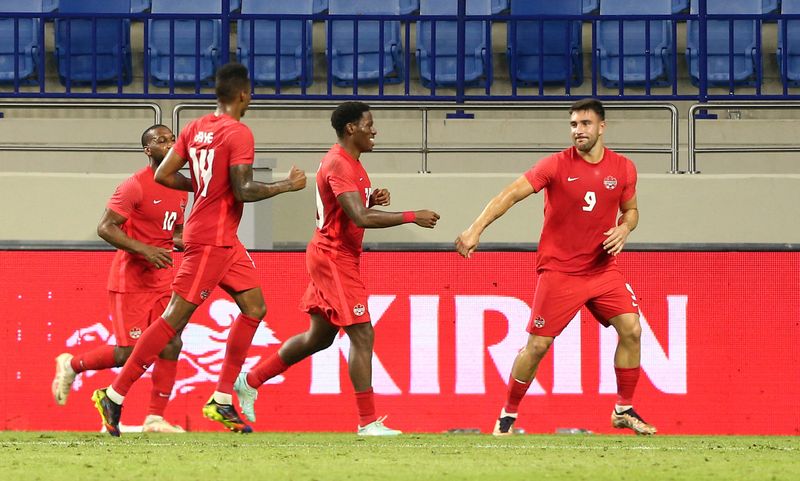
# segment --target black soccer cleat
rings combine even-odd
[[[204,406],[202,410],[203,415],[208,419],[222,423],[228,429],[233,432],[248,433],[252,433],[252,427],[246,424],[239,416],[235,408],[232,404],[220,404],[214,401],[212,397]]]
[[[113,402],[108,396],[105,389],[98,389],[93,392],[92,399],[96,408],[101,416],[103,424],[110,435],[116,437],[120,436],[119,424],[121,416],[122,406]]]
[[[492,434],[495,436],[508,436],[513,434],[513,426],[517,418],[517,413],[507,413],[504,408],[503,408],[495,424]]]

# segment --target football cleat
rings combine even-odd
[[[241,420],[233,405],[229,404],[219,404],[214,401],[212,397],[204,406],[202,410],[203,416],[210,420],[222,423],[228,429],[233,432],[252,433],[252,428]]]
[[[142,432],[149,433],[184,433],[185,431],[181,426],[169,424],[162,416],[154,415],[148,415],[145,419],[142,428]]]
[[[649,424],[642,419],[640,415],[633,410],[633,408],[629,408],[621,413],[617,413],[616,409],[612,412],[611,419],[612,426],[619,429],[628,428],[634,431],[638,435],[651,435],[656,433],[657,431],[656,427]]]
[[[109,434],[115,437],[120,437],[120,432],[119,426],[122,408],[122,405],[116,404],[107,396],[106,389],[98,389],[93,392],[92,399],[96,408],[101,416],[103,424]]]
[[[396,436],[402,434],[402,431],[393,429],[386,427],[383,423],[388,416],[382,416],[375,420],[375,421],[364,426],[358,426],[357,435],[362,436]]]
[[[256,417],[254,409],[254,404],[258,397],[258,390],[249,386],[246,380],[247,376],[247,373],[241,372],[236,379],[233,387],[237,395],[242,413],[248,420],[254,422],[256,421]]]
[[[517,413],[507,413],[504,408],[503,408],[495,424],[492,434],[495,436],[508,436],[513,435],[514,432],[513,427],[518,415]]]
[[[51,388],[54,399],[58,405],[65,405],[73,383],[75,379],[76,375],[70,364],[73,355],[67,353],[63,353],[55,358],[56,366],[55,377],[54,377]]]

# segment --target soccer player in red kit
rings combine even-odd
[[[240,371],[253,337],[266,309],[254,263],[238,238],[237,233],[244,202],[253,202],[304,188],[306,181],[304,172],[293,166],[286,180],[267,184],[253,180],[254,138],[249,128],[240,121],[251,100],[251,86],[246,67],[237,63],[229,63],[220,68],[216,75],[217,110],[191,122],[180,133],[177,141],[155,173],[155,181],[174,189],[194,192],[194,204],[184,230],[185,247],[183,261],[172,285],[173,294],[163,314],[144,332],[123,369],[109,388],[95,391],[93,399],[105,425],[111,435],[120,436],[118,428],[124,397],[169,340],[187,324],[192,314],[218,284],[234,299],[242,312],[233,322],[227,342],[226,352],[216,390],[203,408],[203,415],[236,432],[250,432],[251,428],[241,420],[232,403],[233,382]],[[189,161],[191,180],[178,171]]]
[[[636,228],[639,218],[636,195],[637,172],[632,161],[604,146],[605,113],[602,103],[595,99],[584,99],[573,104],[570,110],[570,122],[573,147],[543,159],[492,199],[473,224],[456,239],[456,249],[468,259],[478,246],[480,236],[487,226],[506,212],[516,203],[541,190],[545,191],[545,213],[538,251],[537,270],[539,274],[528,331],[528,342],[515,358],[508,386],[507,399],[494,428],[494,435],[512,435],[520,403],[536,373],[537,367],[553,342],[584,304],[602,325],[614,327],[619,336],[614,362],[618,389],[617,402],[610,419],[614,428],[631,428],[636,434],[655,434],[656,428],[643,420],[633,409],[632,400],[640,372],[640,324],[636,297],[617,267],[615,256],[620,253],[631,231]]]
[[[368,105],[360,102],[344,102],[332,112],[331,123],[339,139],[322,159],[316,176],[317,228],[306,250],[306,264],[311,280],[301,302],[301,309],[310,314],[310,326],[308,330],[287,340],[276,353],[258,363],[250,373],[241,372],[234,385],[244,416],[255,422],[254,403],[257,397],[257,389],[269,379],[283,372],[290,366],[331,345],[342,328],[348,336],[351,344],[349,355],[349,373],[355,392],[359,417],[358,434],[368,436],[397,435],[401,432],[386,427],[376,415],[372,385],[372,356],[374,333],[368,309],[368,296],[358,269],[365,228],[384,228],[411,222],[428,229],[435,226],[440,215],[428,210],[389,212],[373,209],[375,205],[386,206],[390,204],[390,195],[387,189],[372,189],[369,177],[360,160],[361,153],[372,151],[377,133],[373,125],[373,118]]]
[[[173,276],[171,252],[175,246],[181,249],[184,211],[188,194],[159,185],[153,179],[154,173],[175,141],[174,135],[168,127],[158,124],[146,129],[141,138],[143,149],[149,160],[148,164],[119,185],[108,203],[97,229],[99,236],[118,249],[112,262],[108,280],[110,318],[117,345],[104,345],[82,354],[62,353],[56,359],[56,373],[52,385],[52,393],[57,405],[65,405],[73,383],[78,373],[91,370],[102,370],[122,366],[129,357],[137,341],[146,327],[157,319],[169,301]],[[166,422],[163,417],[176,377],[177,360],[182,346],[180,335],[176,333],[156,358],[152,378],[152,392],[148,414],[143,424],[143,432],[184,432],[182,428]]]

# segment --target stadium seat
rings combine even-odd
[[[756,49],[756,20],[709,20],[707,24],[707,76],[709,85],[722,86],[733,84],[753,84],[756,73],[756,62],[760,54]],[[762,14],[762,0],[739,0],[735,2],[728,0],[707,0],[707,9],[709,14]],[[692,84],[699,84],[699,24],[695,21],[687,21],[687,44],[686,55]],[[697,0],[691,0],[690,9],[692,13],[698,13]],[[730,28],[734,28],[733,51],[729,47]]]
[[[238,45],[237,52],[238,61],[248,66],[252,80],[256,85],[276,84],[279,77],[281,85],[300,85],[307,86],[312,82],[313,74],[312,51],[312,21],[305,22],[305,38],[303,30],[304,21],[300,20],[280,20],[280,39],[276,38],[279,21],[263,19],[238,20],[237,41]],[[312,14],[313,0],[294,0],[290,3],[283,0],[242,0],[242,14]],[[251,25],[254,37],[251,37]]]
[[[581,85],[583,78],[581,21],[549,20],[545,21],[518,21],[514,26],[508,25],[508,53],[510,73],[511,78],[521,85],[538,85],[540,81],[544,84],[553,83],[566,83],[568,78],[571,86]],[[511,0],[511,15],[581,15],[583,6],[582,0],[561,0],[557,2],[546,0]]]
[[[328,10],[328,5],[329,1],[327,0],[313,0],[313,13],[317,14],[325,11]]]
[[[235,12],[240,10],[242,6],[242,0],[230,0],[229,4],[229,8],[230,12]]]
[[[355,21],[329,19],[327,28],[332,29],[330,50],[332,66],[331,72],[337,85],[351,85],[356,77],[359,82],[378,82],[382,79],[388,83],[396,83],[402,81],[403,63],[399,21],[386,21],[383,25],[383,39],[380,38],[380,21],[358,21],[358,39],[354,42]],[[399,15],[399,0],[330,0],[328,14],[333,15]],[[356,61],[357,69],[354,75],[354,56],[357,52],[358,57]],[[382,58],[383,63],[382,70],[380,63]]]
[[[509,0],[491,0],[491,14],[498,14],[505,10],[509,8]]]
[[[648,82],[652,85],[667,85],[672,83],[672,44],[671,22],[667,20],[649,21],[649,47],[647,43],[646,21],[622,21],[623,44],[621,50],[619,37],[620,21],[602,20],[598,23],[597,52],[599,60],[599,73],[605,86],[619,86],[620,81],[626,85],[642,85]],[[602,0],[600,7],[600,15],[651,15],[670,15],[672,11],[672,0],[649,0],[645,2],[638,0]],[[620,63],[622,55],[622,79],[620,79]]]
[[[419,10],[419,0],[400,0],[400,14],[407,15]]]
[[[582,13],[586,14],[591,13],[597,10],[600,2],[600,0],[583,0],[583,4]]]
[[[689,0],[672,0],[672,13],[677,13],[681,12],[685,10],[689,7]]]
[[[131,0],[131,13],[140,13],[150,9],[151,5],[151,0]]]
[[[778,21],[778,39],[777,58],[782,80],[793,86],[800,85],[800,20]],[[781,13],[786,14],[800,14],[800,0],[783,0],[781,3]],[[785,30],[786,43],[784,45],[784,28]]]
[[[423,20],[417,23],[417,57],[420,79],[424,86],[429,87],[433,84],[437,86],[452,86],[458,84],[458,29],[456,21],[444,20],[437,21]],[[492,81],[491,66],[491,54],[488,50],[487,29],[487,21],[469,21],[465,23],[464,83],[468,85],[480,84]],[[457,3],[435,0],[420,0],[420,15],[457,15]],[[491,15],[490,0],[466,0],[466,15]],[[435,24],[435,46],[434,43],[434,22]]]
[[[40,20],[33,18],[20,18],[17,22],[15,34],[15,18],[2,18],[2,12],[25,12],[38,13],[42,12],[42,0],[0,0],[0,82],[7,83],[14,82],[17,78],[22,83],[36,83],[39,70],[39,36]],[[15,40],[18,45],[15,49]]]
[[[192,20],[188,19],[174,20],[174,44],[170,46],[171,24],[173,20],[167,19],[154,19],[150,21],[149,36],[149,60],[151,81],[156,85],[168,85],[171,81],[177,84],[196,84],[209,85],[213,84],[215,72],[220,63],[221,21],[216,19]],[[151,14],[221,14],[221,0],[152,0]]]
[[[772,12],[778,9],[778,5],[779,1],[777,0],[762,0],[762,13],[767,14]]]
[[[60,83],[85,84],[95,81],[99,83],[111,83],[120,82],[127,85],[132,79],[132,64],[130,44],[130,20],[126,18],[99,18],[93,21],[89,16],[96,13],[107,13],[130,14],[130,0],[59,0],[59,13],[78,13],[87,14],[86,18],[55,19],[55,51]]]
[[[58,9],[58,0],[42,0],[41,3],[41,11],[44,12],[50,12],[54,11]]]

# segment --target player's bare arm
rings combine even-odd
[[[456,239],[455,244],[458,253],[468,259],[476,249],[479,243],[480,236],[487,227],[494,221],[506,213],[513,205],[534,193],[533,187],[525,176],[521,176],[509,185],[489,202],[481,213],[467,230],[461,233]]]
[[[253,180],[253,169],[251,164],[238,164],[230,167],[230,181],[234,196],[239,202],[254,202],[269,198],[282,193],[296,191],[303,189],[306,185],[306,173],[293,165],[286,179],[279,181],[270,183],[266,183]]]
[[[620,205],[621,216],[618,218],[617,226],[603,233],[608,236],[603,243],[604,250],[610,255],[615,256],[621,252],[626,242],[628,235],[638,226],[639,215],[636,195]]]
[[[346,192],[338,195],[337,200],[347,215],[358,227],[365,228],[382,228],[395,226],[408,222],[405,217],[405,213],[401,212],[387,212],[365,207],[360,195],[356,192]],[[438,213],[428,210],[419,210],[413,212],[414,216],[413,222],[421,227],[428,228],[434,228],[440,217]]]
[[[371,195],[369,201],[369,208],[377,205],[382,206],[386,206],[390,205],[390,192],[386,189],[376,189]]]
[[[173,261],[169,250],[143,243],[130,237],[125,234],[121,227],[127,220],[127,218],[110,209],[106,209],[97,227],[97,234],[103,239],[114,247],[131,253],[138,254],[158,268],[165,268],[173,264]]]
[[[156,170],[154,178],[156,182],[173,189],[191,192],[193,191],[191,180],[179,172],[182,167],[186,164],[186,159],[175,153],[174,149],[170,149],[165,158]]]

